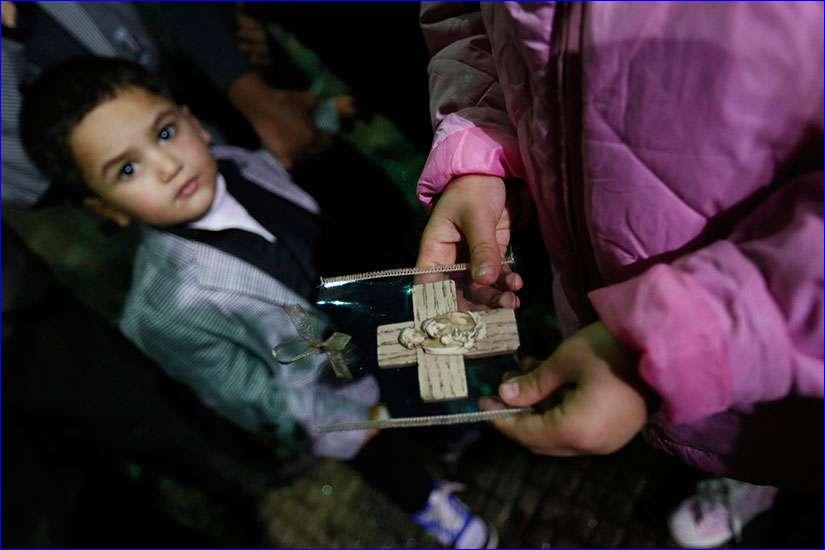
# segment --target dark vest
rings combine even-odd
[[[218,163],[220,172],[224,177],[229,194],[238,201],[259,224],[276,237],[276,243],[271,243],[259,235],[241,229],[230,229],[215,231],[176,226],[165,230],[182,237],[209,245],[248,263],[267,273],[289,288],[309,301],[314,302],[320,282],[318,267],[318,255],[320,236],[320,218],[297,205],[273,193],[246,179],[233,161],[223,160]]]

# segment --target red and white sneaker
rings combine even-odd
[[[680,546],[690,548],[707,548],[721,545],[734,538],[738,538],[744,526],[759,514],[767,510],[772,506],[778,490],[773,486],[756,485],[725,478],[715,478],[699,482],[696,494],[684,500],[668,519],[671,536]]]

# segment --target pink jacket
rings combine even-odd
[[[477,173],[527,181],[557,280],[556,306],[568,332],[599,317],[616,337],[640,352],[639,374],[662,399],[646,433],[653,443],[708,471],[763,481],[781,481],[792,463],[797,474],[809,466],[822,473],[823,319],[823,7],[821,3],[518,3],[482,2],[475,12],[459,4],[424,4],[420,18],[432,59],[429,69],[435,140],[417,190],[427,206],[456,176]]]

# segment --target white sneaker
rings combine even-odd
[[[715,478],[700,482],[697,487],[697,493],[682,502],[669,518],[669,525],[671,536],[681,547],[702,548],[718,546],[734,538],[738,538],[744,526],[756,516],[771,507],[777,493],[777,487],[756,485],[725,478]]]
[[[464,488],[461,484],[455,483],[436,481],[435,487],[430,494],[426,508],[412,515],[414,521],[429,534],[434,537],[445,547],[467,549],[496,548],[498,541],[498,534],[493,526],[471,512],[467,506],[452,493]]]

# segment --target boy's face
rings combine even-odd
[[[194,220],[200,217],[209,209],[215,194],[217,165],[208,147],[209,136],[185,107],[181,108],[165,98],[137,88],[128,88],[118,92],[114,98],[99,105],[83,118],[70,134],[70,145],[87,184],[101,201],[96,207],[119,220],[125,220],[124,215],[154,226],[169,226]]]

